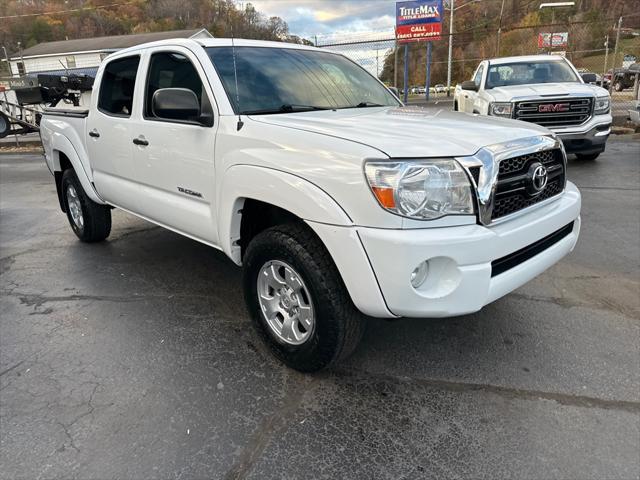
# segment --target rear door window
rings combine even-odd
[[[118,116],[129,117],[133,108],[134,90],[138,67],[140,60],[140,56],[134,56],[114,60],[108,63],[104,70],[101,82],[98,104],[98,109],[105,113]]]

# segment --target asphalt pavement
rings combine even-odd
[[[367,333],[355,355],[332,371],[307,376],[285,368],[271,357],[252,330],[242,301],[240,271],[222,253],[116,210],[110,240],[94,245],[78,243],[58,206],[52,178],[39,155],[0,155],[0,479],[207,478],[347,478],[406,479],[423,478],[625,479],[640,478],[640,141],[611,141],[605,154],[595,162],[569,161],[569,177],[583,192],[583,231],[575,251],[543,275],[478,313],[453,319],[369,320]]]

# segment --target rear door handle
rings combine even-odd
[[[132,140],[135,145],[144,146],[148,146],[149,144],[149,142],[143,137],[139,137]]]
[[[99,132],[94,128],[94,129],[89,132],[89,136],[96,138],[99,138],[100,136]]]

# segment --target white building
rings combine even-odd
[[[90,38],[41,43],[20,52],[14,52],[8,59],[13,76],[21,76],[35,73],[54,72],[76,69],[80,73],[94,73],[104,58],[115,51],[144,43],[171,38],[211,38],[212,36],[205,28],[201,29],[183,30]]]

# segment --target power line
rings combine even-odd
[[[66,14],[80,12],[85,11],[102,9],[139,3],[138,0],[130,0],[132,1],[117,3],[109,4],[97,6],[83,7],[72,9],[63,10],[37,13],[19,14],[12,15],[0,16],[0,19],[11,19],[32,17],[41,16],[61,15]]]

